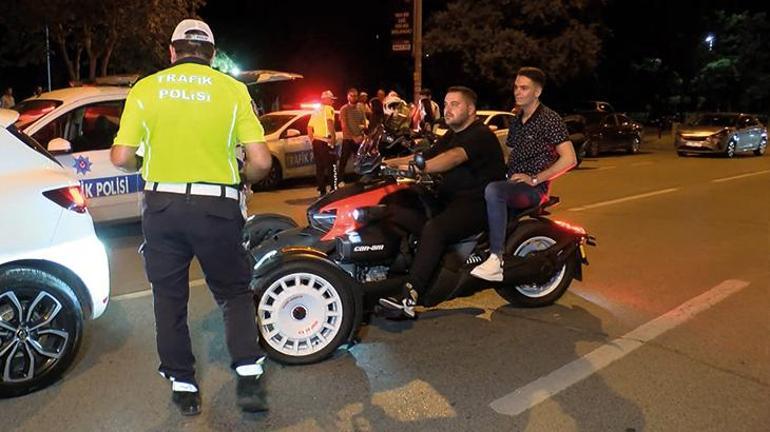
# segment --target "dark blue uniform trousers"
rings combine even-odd
[[[246,252],[241,243],[243,220],[238,201],[228,198],[146,191],[142,214],[142,225],[145,241],[143,252],[146,274],[152,286],[156,324],[156,339],[160,362],[159,372],[178,381],[196,384],[193,356],[187,319],[189,291],[189,269],[192,258],[197,257],[214,298],[223,313],[226,342],[234,367],[255,362],[262,354],[259,345],[253,294],[249,287],[250,267]]]

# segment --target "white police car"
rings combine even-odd
[[[0,214],[0,398],[24,394],[44,387],[58,379],[74,360],[81,341],[85,320],[98,318],[105,311],[109,298],[109,267],[105,249],[97,237],[77,179],[36,142],[13,126],[18,116],[15,111],[0,109],[0,191],[0,200],[7,204]]]
[[[128,220],[138,218],[140,214],[139,198],[143,183],[139,173],[125,173],[114,167],[110,161],[110,148],[117,130],[129,88],[117,86],[85,86],[56,90],[37,97],[24,100],[13,108],[20,114],[15,126],[47,148],[65,168],[71,170],[80,181],[93,219],[97,222]]]
[[[274,189],[285,179],[315,176],[315,164],[311,144],[307,134],[307,127],[313,110],[305,109],[301,110],[289,110],[272,112],[259,117],[265,131],[266,143],[273,159],[270,172],[262,181],[254,185],[256,190]],[[338,148],[342,140],[342,134],[337,111],[335,113],[335,126]],[[352,156],[345,171],[352,172]]]

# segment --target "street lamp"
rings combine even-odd
[[[709,51],[712,51],[713,47],[713,44],[716,38],[714,34],[713,33],[709,33],[705,38],[704,41],[708,46]]]

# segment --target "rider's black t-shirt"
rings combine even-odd
[[[505,165],[501,147],[495,134],[485,125],[481,121],[477,120],[460,132],[449,131],[433,146],[424,153],[426,160],[436,156],[455,147],[462,147],[468,156],[468,160],[444,173],[442,182],[438,191],[441,197],[445,199],[462,198],[472,198],[484,199],[484,190],[487,184],[493,181],[503,180],[505,176]]]

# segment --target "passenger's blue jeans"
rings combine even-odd
[[[489,229],[490,252],[502,256],[504,249],[509,207],[514,213],[538,205],[544,197],[543,193],[523,182],[513,182],[506,180],[489,183],[485,189],[485,195]]]

